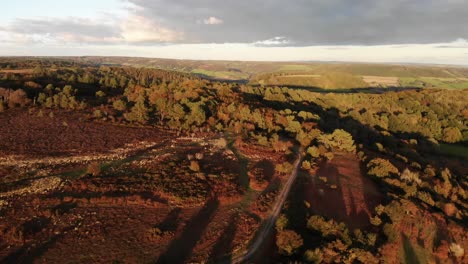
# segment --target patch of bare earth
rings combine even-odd
[[[382,196],[374,182],[365,176],[360,167],[360,161],[354,154],[340,153],[336,153],[332,161],[322,163],[316,172],[316,176],[309,182],[306,188],[306,201],[311,205],[310,209],[312,213],[322,215],[337,220],[335,221],[344,222],[351,228],[364,228],[370,226],[369,219],[373,210],[382,200]]]

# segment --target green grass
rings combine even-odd
[[[314,68],[310,65],[290,64],[292,65],[284,65],[279,68],[279,71],[308,71],[313,69]]]
[[[464,159],[468,160],[468,148],[464,146],[460,145],[452,144],[440,144],[439,146],[439,150],[444,154],[457,157],[460,157]]]
[[[447,78],[425,77],[420,77],[416,78],[400,78],[400,85],[404,87],[410,87],[429,88],[434,87],[432,88],[453,89],[468,89],[468,80],[464,78]]]
[[[195,69],[190,73],[200,75],[215,79],[237,80],[245,80],[249,78],[249,75],[245,73],[241,72],[233,71],[213,71],[201,69]]]

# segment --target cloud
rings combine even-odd
[[[460,49],[468,49],[468,41],[464,39],[460,38],[455,41],[448,43],[434,46],[437,48],[443,48]]]
[[[265,47],[272,46],[286,46],[291,44],[294,43],[285,37],[279,36],[270,39],[259,41],[254,42],[253,45],[256,46],[261,46]]]
[[[135,43],[150,43],[173,42],[178,41],[183,39],[183,34],[161,26],[146,18],[141,16],[130,16],[121,26],[121,32],[122,40],[126,42]]]
[[[285,36],[295,41],[289,45],[301,46],[316,45],[370,45],[419,43],[419,44],[447,42],[459,38],[468,39],[468,27],[459,26],[468,24],[468,6],[464,0],[361,0],[357,1],[341,0],[267,0],[202,0],[198,1],[188,0],[126,0],[139,8],[132,11],[141,16],[154,18],[161,25],[184,33],[183,43],[253,43],[259,40],[267,40],[274,36]],[[200,18],[211,18],[214,13],[217,18],[221,17],[224,22],[222,27],[203,27],[203,23],[192,23]]]
[[[150,44],[174,42],[183,39],[183,34],[159,25],[150,19],[141,16],[131,15],[126,17],[107,17],[106,19],[98,18],[94,20],[73,17],[63,18],[45,18],[23,19],[16,19],[8,26],[1,28],[0,31],[4,32],[0,37],[2,41],[25,43],[73,43],[96,44],[120,44],[124,43],[141,44]]]
[[[225,22],[221,19],[214,17],[210,17],[208,18],[203,20],[203,23],[206,25],[219,25],[224,23]]]

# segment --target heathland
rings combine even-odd
[[[467,191],[468,159],[468,68],[447,66],[365,64],[196,61],[113,57],[25,58],[0,58],[0,262],[11,263],[121,263],[212,263],[239,262],[270,263],[274,262],[339,263],[466,263],[468,200]]]

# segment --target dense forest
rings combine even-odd
[[[260,75],[249,84],[208,80],[192,74],[158,69],[103,65],[97,63],[63,59],[0,59],[0,115],[13,111],[27,111],[39,119],[59,113],[77,113],[91,122],[108,123],[126,126],[169,130],[180,136],[189,136],[206,133],[231,135],[241,141],[288,155],[294,154],[294,148],[302,153],[301,176],[296,183],[296,188],[308,182],[307,177],[344,154],[356,157],[367,178],[375,184],[382,198],[379,204],[370,210],[369,224],[358,228],[325,216],[311,213],[305,200],[292,193],[276,224],[276,245],[278,252],[277,261],[303,261],[313,263],[378,263],[382,259],[387,260],[403,258],[408,263],[425,263],[433,260],[437,263],[462,263],[467,260],[463,252],[467,245],[466,234],[468,210],[467,182],[468,168],[468,90],[426,89],[419,87],[404,87],[389,89],[367,87],[365,82],[345,73],[322,74],[317,81],[303,85],[281,86],[283,74]],[[280,174],[292,171],[292,162],[285,161],[274,166]],[[400,246],[406,252],[403,257],[398,255]],[[409,216],[420,216],[419,221]]]

